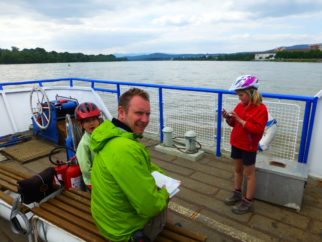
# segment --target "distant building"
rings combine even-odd
[[[279,47],[275,49],[274,52],[277,52],[286,50],[286,48],[284,47]]]
[[[313,44],[315,45],[310,45],[310,49],[313,50],[318,50],[322,51],[322,44]]]
[[[270,60],[274,60],[275,58],[276,53],[257,53],[259,54],[255,54],[255,60],[258,61]]]

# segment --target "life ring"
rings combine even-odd
[[[277,120],[274,118],[272,116],[269,112],[268,115],[268,120],[266,124],[263,136],[259,143],[258,148],[259,151],[264,151],[268,149],[276,134],[277,130]]]

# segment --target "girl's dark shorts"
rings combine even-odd
[[[243,164],[243,165],[247,166],[254,165],[256,161],[256,158],[257,152],[250,152],[237,148],[233,146],[232,145],[231,154],[231,158],[236,159],[241,159]]]

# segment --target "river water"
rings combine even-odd
[[[233,81],[239,76],[245,74],[255,74],[260,80],[260,91],[268,93],[293,94],[300,95],[312,96],[322,89],[322,63],[269,62],[208,61],[142,61],[138,62],[110,62],[88,63],[70,63],[36,64],[0,65],[0,82],[7,82],[66,77],[75,77],[110,80],[151,83],[161,84],[228,89]]]

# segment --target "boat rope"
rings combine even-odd
[[[180,141],[182,140],[186,137],[180,136],[177,137],[175,137],[171,140],[173,140],[173,146],[178,150],[183,153],[192,154],[196,153],[202,148],[201,144],[197,141],[195,140],[197,146],[195,150],[193,151],[187,150],[187,147],[186,147],[184,142]]]

